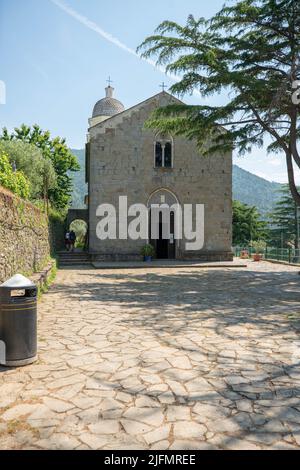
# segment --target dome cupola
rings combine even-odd
[[[109,85],[106,89],[106,97],[100,100],[95,104],[92,117],[95,118],[99,117],[103,117],[107,118],[115,115],[124,111],[125,109],[123,104],[118,100],[113,97],[114,88]]]

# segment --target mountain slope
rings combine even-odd
[[[249,172],[242,169],[235,164],[233,167],[233,198],[247,204],[256,206],[261,214],[266,214],[271,211],[275,203],[278,199],[278,191],[281,187],[280,183],[270,182]],[[84,198],[87,193],[87,184],[85,184],[85,149],[71,149],[72,152],[77,158],[81,167],[80,172],[72,173],[74,184],[72,203],[72,207],[77,208],[84,208]]]
[[[233,167],[233,199],[238,200],[244,203],[252,206],[256,206],[261,213],[265,214],[272,211],[276,202],[280,197],[278,193],[281,186],[281,183],[270,182],[249,172],[242,169],[235,164]]]

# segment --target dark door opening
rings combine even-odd
[[[175,259],[176,250],[175,250],[174,227],[174,212],[170,212],[170,230],[168,239],[163,239],[163,228],[162,213],[159,214],[159,238],[156,240],[150,240],[151,243],[155,249],[156,253],[156,259]],[[149,226],[151,231],[151,210],[150,213],[150,222]]]
[[[168,259],[168,250],[169,240],[167,239],[163,239],[162,235],[163,233],[163,226],[162,219],[162,215],[160,212],[159,229],[159,238],[157,241],[156,246],[157,258],[160,259]]]

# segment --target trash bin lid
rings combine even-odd
[[[17,274],[12,277],[0,285],[0,288],[9,289],[23,289],[34,288],[36,287],[34,283],[22,275],[21,274]]]

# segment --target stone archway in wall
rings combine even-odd
[[[150,196],[147,203],[149,214],[149,242],[154,248],[156,252],[156,257],[159,259],[176,259],[178,252],[178,240],[175,239],[175,225],[178,221],[176,211],[171,207],[178,205],[179,201],[176,195],[170,190],[166,188],[160,188],[153,192]],[[166,205],[171,209],[166,209],[165,216],[160,211],[158,217],[154,215],[154,211],[157,205]],[[155,230],[157,234],[157,239],[152,238],[151,228],[153,224],[156,226]],[[167,217],[167,225],[165,217]]]
[[[69,230],[75,232],[76,236],[75,250],[76,252],[80,252],[87,251],[88,247],[88,226],[87,224],[84,220],[76,219],[71,222],[71,223],[69,227]]]
[[[86,222],[88,225],[88,210],[86,209],[70,209],[68,210],[67,219],[67,226],[69,227],[71,223],[75,220],[82,220]]]
[[[74,230],[77,238],[76,242],[77,250],[80,251],[88,251],[89,226],[88,225],[88,209],[70,209],[68,212],[66,224],[68,230]]]

